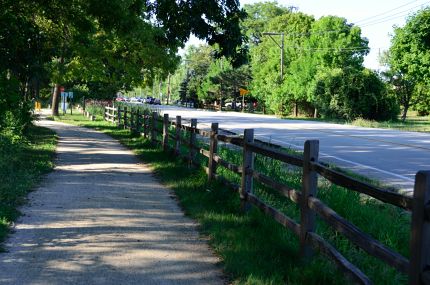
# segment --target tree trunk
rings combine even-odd
[[[55,84],[55,85],[52,97],[52,108],[51,106],[52,111],[52,115],[54,116],[58,116],[59,115],[58,106],[59,108],[60,92],[60,86],[59,84]]]
[[[409,104],[405,104],[404,107],[401,118],[402,122],[405,122],[407,115],[408,110],[409,108]]]
[[[318,116],[318,112],[317,108],[314,108],[314,118],[317,118]]]
[[[298,105],[296,101],[294,104],[294,117],[298,117]]]

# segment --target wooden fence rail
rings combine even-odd
[[[410,285],[430,285],[430,171],[417,172],[413,197],[405,196],[361,181],[333,169],[318,161],[319,142],[315,140],[305,141],[303,157],[286,153],[263,142],[254,140],[254,129],[245,129],[243,136],[220,134],[218,123],[212,124],[210,130],[197,129],[197,119],[192,119],[184,124],[180,115],[171,121],[167,113],[160,119],[158,113],[146,111],[142,114],[134,109],[106,107],[104,119],[117,124],[121,127],[139,131],[143,129],[142,135],[147,137],[149,132],[151,141],[162,146],[164,151],[170,150],[188,162],[190,166],[199,165],[196,158],[197,152],[208,159],[208,167],[202,166],[207,172],[209,181],[220,179],[240,194],[243,210],[253,205],[294,233],[299,237],[301,255],[306,260],[311,259],[315,250],[324,254],[335,262],[356,284],[372,284],[368,277],[357,267],[349,261],[335,248],[315,232],[315,220],[317,216],[336,231],[369,254],[408,276]],[[409,260],[364,232],[341,216],[319,199],[317,191],[318,174],[335,184],[356,192],[368,195],[382,202],[396,206],[412,212],[410,251]],[[303,169],[302,174],[302,185],[300,190],[292,188],[256,171],[254,167],[255,154],[274,159]],[[280,211],[262,201],[253,191],[254,180],[274,189],[298,205],[300,209],[300,224]],[[218,142],[222,142],[242,148],[242,165],[237,165],[221,158],[218,154]],[[228,181],[217,174],[217,167],[225,168],[241,176],[240,186]],[[209,141],[209,148],[198,147],[197,134]],[[185,155],[181,153],[181,145],[189,150]]]

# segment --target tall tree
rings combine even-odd
[[[244,58],[243,39],[238,22],[246,15],[241,9],[237,0],[183,1],[162,0],[158,1],[132,0],[128,1],[114,0],[110,1],[90,0],[61,1],[53,0],[31,2],[6,0],[2,4],[0,31],[0,50],[6,52],[0,55],[0,63],[4,64],[5,72],[17,77],[21,83],[23,90],[28,90],[29,70],[34,70],[33,65],[48,67],[56,87],[53,98],[53,113],[57,112],[59,85],[79,83],[98,86],[105,82],[109,90],[124,88],[144,82],[149,82],[156,76],[160,77],[172,71],[178,62],[176,54],[179,47],[183,46],[191,33],[202,39],[206,39],[211,44],[217,43],[219,47],[217,56],[230,56],[235,64],[239,64]],[[7,26],[12,24],[12,29]]]
[[[430,8],[425,8],[408,18],[406,25],[401,28],[399,27],[395,28],[388,55],[388,61],[390,69],[391,78],[390,80],[396,89],[399,100],[403,107],[402,120],[405,120],[409,109],[418,100],[413,100],[414,97],[423,96],[423,91],[420,87],[430,85]],[[426,92],[428,97],[430,92]]]

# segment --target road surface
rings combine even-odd
[[[418,170],[430,170],[430,134],[423,133],[360,127],[320,122],[280,119],[273,116],[233,112],[218,112],[162,105],[154,107],[163,113],[167,113],[172,117],[179,115],[185,118],[197,118],[200,127],[209,127],[210,122],[218,122],[220,128],[229,130],[241,134],[245,128],[254,128],[256,137],[263,140],[302,151],[305,140],[318,139],[320,143],[320,159],[324,161],[334,163],[339,166],[381,181],[385,184],[398,188],[402,192],[410,194],[413,189],[415,175]]]

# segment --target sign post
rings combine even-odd
[[[65,101],[66,93],[63,91],[61,91],[61,99],[62,107],[63,115],[64,115],[66,110]]]
[[[242,113],[244,110],[244,96],[249,93],[249,91],[245,89],[241,88],[239,88],[239,92],[242,97]]]
[[[71,116],[72,114],[73,105],[73,101],[74,93],[73,92],[68,92],[68,96],[70,100],[69,99],[70,111]]]

